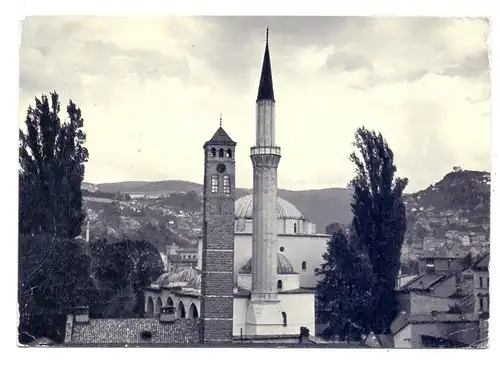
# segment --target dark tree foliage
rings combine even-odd
[[[356,132],[354,145],[356,150],[350,157],[355,166],[356,174],[350,185],[353,191],[351,207],[353,213],[352,230],[356,237],[358,250],[367,254],[373,271],[374,281],[372,292],[374,299],[370,324],[375,334],[387,334],[390,329],[390,324],[396,314],[397,304],[394,291],[400,266],[401,249],[406,229],[406,220],[405,207],[402,195],[409,180],[395,177],[396,170],[393,153],[386,141],[381,134],[360,127]]]
[[[372,272],[367,256],[355,249],[356,242],[353,237],[349,237],[343,229],[334,233],[328,243],[327,250],[323,256],[324,262],[316,272],[320,279],[317,286],[317,295],[318,317],[319,322],[326,324],[324,335],[330,337],[337,335],[343,340],[347,337],[358,337],[365,331],[370,311],[371,302]]]
[[[325,233],[329,235],[333,235],[336,232],[342,229],[342,225],[340,223],[336,222],[335,222],[331,224],[330,224],[325,227]]]
[[[68,117],[66,121],[62,122],[59,116],[60,106],[57,93],[53,92],[50,96],[42,95],[41,99],[35,98],[35,107],[28,107],[25,123],[26,127],[25,131],[19,130],[19,165],[20,203],[19,226],[20,234],[28,235],[37,234],[47,234],[72,239],[81,233],[81,225],[85,217],[82,208],[81,184],[83,180],[85,169],[84,165],[88,158],[88,152],[84,145],[86,138],[83,128],[83,122],[80,109],[70,100],[66,110]]]
[[[18,297],[20,316],[20,343],[26,343],[40,336],[45,336],[57,341],[62,341],[64,334],[66,316],[74,306],[88,305],[91,298],[92,285],[89,276],[90,258],[83,253],[83,249],[78,241],[54,238],[50,235],[38,235],[34,236],[20,236],[19,245],[19,284]]]
[[[163,262],[157,249],[147,241],[125,240],[115,243],[108,243],[102,239],[91,243],[92,269],[95,277],[96,299],[90,306],[91,313],[97,317],[140,317],[144,307],[142,290],[161,274],[164,270]]]

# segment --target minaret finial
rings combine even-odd
[[[222,127],[222,113],[220,113],[220,127]]]
[[[266,45],[268,43],[269,31],[269,27],[267,27],[266,32]]]

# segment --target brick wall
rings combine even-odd
[[[185,319],[177,320],[172,323],[160,323],[159,319],[155,318],[136,318],[132,319],[91,319],[89,323],[85,324],[80,324],[74,323],[70,326],[68,325],[66,330],[70,329],[71,331],[66,333],[65,343],[69,344],[88,345],[99,344],[133,344],[137,345],[154,344],[176,344],[195,345],[200,344],[200,331],[201,321],[198,319]],[[147,339],[142,337],[142,332],[148,332],[152,335]]]

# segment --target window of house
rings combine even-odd
[[[224,194],[229,194],[231,190],[230,187],[230,179],[229,175],[225,174],[223,178],[223,190]]]
[[[281,280],[278,280],[277,285],[277,289],[280,290],[282,289],[282,285],[283,285]]]
[[[307,270],[307,266],[306,261],[302,261],[302,267],[301,265],[302,271],[306,271]]]
[[[483,277],[479,277],[479,287],[482,288],[483,288]]]
[[[218,193],[219,191],[219,179],[218,175],[212,175],[211,182],[211,192],[214,193]]]

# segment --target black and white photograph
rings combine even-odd
[[[21,19],[19,37],[17,347],[252,347],[346,349],[488,349],[489,343],[490,295],[490,198],[492,183],[491,17],[388,16],[264,16],[160,15],[154,16],[30,15]]]

